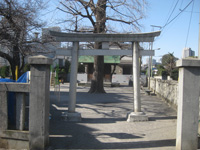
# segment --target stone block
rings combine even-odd
[[[196,58],[191,58],[187,59],[181,59],[176,62],[176,66],[179,67],[200,67],[200,60]]]
[[[132,112],[126,115],[129,116],[127,118],[127,122],[135,122],[148,121],[148,116],[143,112]]]
[[[64,112],[62,113],[62,117],[65,121],[69,121],[76,122],[81,121],[81,113],[76,112],[72,113],[68,112]]]
[[[52,59],[42,55],[37,55],[39,56],[32,56],[28,58],[28,63],[30,64],[34,64],[43,65],[41,64],[51,65],[53,61]]]

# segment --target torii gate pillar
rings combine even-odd
[[[75,111],[76,105],[76,96],[77,82],[77,78],[78,62],[78,54],[79,46],[79,42],[73,42],[72,59],[71,63],[70,80],[69,98],[69,102],[68,111],[63,113],[62,116],[66,121],[81,121],[81,113],[79,113]]]
[[[127,121],[129,122],[148,121],[148,117],[141,111],[141,106],[140,89],[140,72],[139,55],[139,47],[138,49],[139,43],[137,42],[133,42],[132,44],[133,56],[132,54],[133,58],[133,63],[132,61],[133,65],[132,64],[133,68],[133,86],[134,92],[133,90],[134,94],[134,111],[129,114],[128,113],[128,117]]]

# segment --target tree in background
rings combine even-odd
[[[174,80],[178,80],[179,74],[179,70],[180,69],[176,68],[172,70],[172,73],[171,78]]]
[[[164,66],[162,65],[157,65],[156,67],[158,71],[158,75],[163,76],[163,75],[167,76],[168,74]]]
[[[121,32],[132,32],[138,31],[140,27],[139,21],[144,17],[144,13],[146,4],[145,0],[89,0],[64,0],[60,2],[63,7],[59,9],[66,13],[68,18],[66,22],[70,24],[69,27],[75,27],[74,31],[70,28],[66,29],[69,31],[78,32],[87,32],[100,33],[113,32],[117,32],[116,27],[122,29]],[[104,75],[104,56],[94,56],[94,69],[93,76],[89,93],[104,93],[103,79]],[[99,42],[94,43],[94,49],[101,49],[103,45]],[[82,27],[78,28],[78,22],[82,23]],[[127,25],[132,27],[131,29],[126,26]]]
[[[174,79],[178,79],[178,70],[176,68],[176,61],[179,59],[177,58],[172,54],[174,53],[171,53],[163,55],[162,60],[162,64],[171,78]]]
[[[25,64],[23,68],[23,73],[28,72],[26,71],[30,71],[30,64]]]
[[[1,45],[0,53],[0,57],[4,58],[5,59],[10,63],[12,75],[12,78],[15,79],[15,69],[17,65],[19,68],[19,72],[21,72],[23,68],[24,64],[24,57],[31,52],[31,45],[32,41],[31,32],[32,31],[36,29],[41,28],[43,24],[38,20],[37,19],[37,15],[39,10],[41,10],[44,5],[41,0],[1,0],[0,3],[0,47]]]

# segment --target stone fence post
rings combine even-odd
[[[7,130],[8,126],[8,115],[7,100],[7,92],[5,91],[0,91],[0,137],[2,137],[3,133],[3,131]],[[0,147],[1,145],[1,140],[0,142]]]
[[[198,136],[197,138],[198,133],[198,129],[199,109],[199,103],[200,83],[200,60],[196,59],[183,59],[178,61],[177,62],[177,67],[179,67],[179,89],[178,108],[177,125],[176,146],[176,150],[195,150],[197,149],[198,141]]]
[[[49,98],[50,92],[49,88],[50,84],[50,64],[52,64],[52,59],[39,55],[41,56],[36,56],[30,57],[29,56],[28,61],[31,66],[31,72],[30,93],[30,104],[29,109],[30,107],[29,114],[29,143],[30,149],[34,149],[41,150],[48,146],[49,142]]]

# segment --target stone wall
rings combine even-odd
[[[173,80],[164,80],[152,78],[150,80],[150,88],[153,92],[166,101],[174,108],[177,108],[178,92],[178,82]]]

